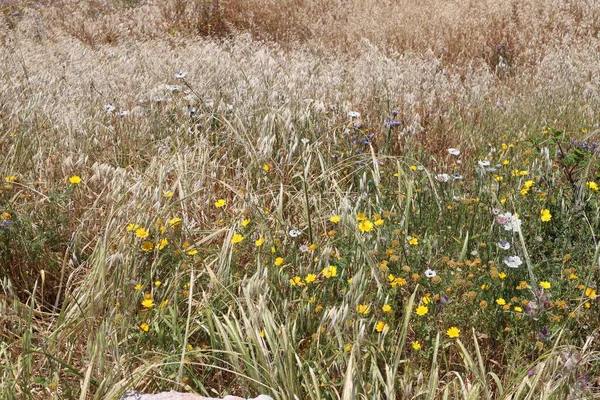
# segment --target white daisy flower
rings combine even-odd
[[[456,156],[460,155],[460,150],[459,150],[455,148],[448,148],[447,150],[449,154]]]
[[[521,265],[523,264],[523,263],[519,256],[508,256],[503,259],[504,264],[511,268],[517,268]]]
[[[300,141],[305,145],[309,143],[311,141],[307,138],[302,138]]]
[[[497,215],[495,219],[497,223],[503,226],[506,231],[520,232],[521,222],[522,222],[517,216],[510,213],[511,212],[507,212],[503,214]]]
[[[167,85],[166,84],[165,89],[173,93],[175,93],[181,91],[181,86],[179,85]]]
[[[444,173],[445,174],[440,174],[436,175],[435,179],[441,182],[448,182],[450,180],[450,176],[449,175]]]
[[[506,250],[510,249],[511,246],[509,242],[505,240],[501,240],[501,241],[497,243],[498,247],[502,249],[502,250]]]
[[[111,104],[105,104],[104,107],[104,111],[111,113],[116,110],[116,107]]]
[[[424,273],[427,278],[432,278],[436,276],[438,274],[433,270],[428,268]]]
[[[348,114],[349,117],[354,118],[358,118],[360,117],[360,113],[355,111],[350,111]]]
[[[180,79],[184,79],[187,75],[187,73],[182,71],[180,71],[174,74],[175,78]]]
[[[288,233],[290,237],[294,237],[293,238],[297,237],[301,235],[301,230],[291,229]]]
[[[487,167],[491,165],[490,161],[486,160],[480,160],[479,162],[478,160],[478,165],[482,167]]]

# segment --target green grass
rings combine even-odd
[[[1,28],[7,45],[0,52],[3,89],[0,94],[0,177],[0,399],[117,399],[128,389],[152,392],[174,389],[211,396],[268,394],[276,399],[557,399],[600,398],[599,297],[600,164],[598,151],[589,148],[600,133],[594,85],[598,64],[589,61],[598,53],[586,44],[591,36],[578,30],[574,45],[564,47],[562,25],[547,39],[544,57],[522,44],[505,73],[489,66],[497,57],[473,49],[490,44],[470,30],[482,16],[473,15],[453,33],[464,41],[464,50],[444,55],[397,35],[386,50],[362,41],[346,52],[342,44],[359,32],[354,24],[335,37],[336,49],[322,48],[313,37],[292,29],[278,42],[260,42],[256,37],[275,41],[284,28],[264,9],[256,26],[247,26],[244,14],[226,24],[227,11],[217,15],[219,33],[202,24],[203,1],[176,13],[178,2],[159,4],[100,3],[85,13],[63,7],[19,7],[24,16]],[[118,32],[143,17],[159,30],[151,34],[137,24],[129,41]],[[510,30],[531,38],[533,27],[510,25]],[[86,24],[63,25],[68,12]],[[429,21],[421,27],[424,41],[431,35]],[[511,269],[507,256],[518,256],[521,264]],[[326,6],[314,1],[306,12]],[[508,251],[499,247],[501,239],[510,244]]]

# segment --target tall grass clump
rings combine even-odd
[[[118,399],[129,388],[149,393],[173,389],[211,396],[268,394],[275,399],[436,399],[440,398],[535,399],[599,398],[600,162],[598,15],[592,3],[559,0],[467,3],[461,4],[348,1],[344,2],[190,1],[100,1],[3,3],[0,30],[0,332],[0,399]]]

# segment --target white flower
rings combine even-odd
[[[501,241],[497,243],[498,247],[502,249],[503,250],[507,250],[511,247],[509,242],[505,240],[501,240]]]
[[[512,215],[510,212],[506,212],[495,217],[496,222],[503,226],[506,231],[520,232],[521,221],[516,215]]]
[[[490,161],[486,160],[480,161],[482,160],[478,161],[478,165],[482,167],[485,167],[490,166]]]
[[[299,246],[299,250],[303,253],[307,252],[309,250],[309,246],[305,244],[303,244]]]
[[[175,78],[180,79],[182,79],[186,77],[187,75],[187,73],[182,71],[180,71],[174,74]]]
[[[358,118],[360,117],[360,113],[355,111],[350,111],[348,114],[349,117],[354,118]]]
[[[128,116],[130,113],[130,111],[126,110],[120,110],[118,114],[120,116]]]
[[[104,110],[109,113],[111,113],[116,110],[116,107],[111,104],[108,104],[104,105]]]
[[[424,273],[427,278],[432,278],[436,276],[438,274],[433,270],[428,268]]]
[[[293,229],[288,232],[289,236],[294,238],[299,236],[301,235],[301,231],[299,230]]]
[[[309,143],[311,141],[307,138],[302,138],[300,141],[305,145]]]
[[[171,92],[174,93],[181,91],[181,86],[179,85],[166,85],[165,88],[166,89]]]
[[[463,176],[462,175],[458,173],[454,173],[453,175],[452,173],[452,177],[456,180],[459,180],[463,178]]]
[[[508,256],[503,259],[503,261],[508,267],[513,268],[518,268],[523,263],[519,256]]]
[[[460,150],[459,150],[455,148],[448,148],[448,150],[447,150],[449,154],[456,156],[460,155]]]
[[[440,174],[436,175],[435,179],[441,182],[448,182],[450,180],[450,176],[447,174]]]
[[[515,215],[511,215],[510,213],[506,213],[509,217],[509,221],[505,224],[504,225],[504,229],[508,231],[512,230],[514,232],[519,232],[520,230],[521,224],[521,220]]]

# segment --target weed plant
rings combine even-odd
[[[3,3],[0,56],[0,318],[0,399],[118,399],[128,388],[148,392],[175,389],[211,396],[268,394],[276,399],[600,399],[599,294],[600,217],[599,16],[594,2],[561,0],[460,3],[427,2],[310,1],[300,2],[169,0]]]

